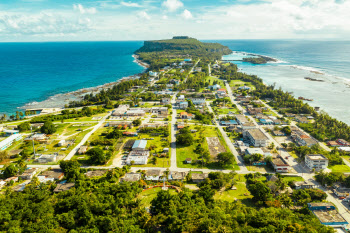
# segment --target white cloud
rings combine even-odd
[[[181,15],[183,17],[186,19],[190,19],[193,18],[192,14],[189,10],[185,9]]]
[[[183,3],[181,1],[177,0],[167,0],[162,3],[163,8],[164,7],[167,8],[168,11],[173,12],[182,7],[183,7]]]
[[[140,7],[142,6],[137,3],[130,2],[126,2],[122,1],[121,4],[122,6],[131,7]]]
[[[90,8],[86,8],[81,4],[73,4],[73,9],[77,10],[82,14],[95,14],[97,12],[96,8],[92,7]]]
[[[169,18],[168,17],[167,15],[163,15],[162,18],[163,19],[165,20]]]
[[[140,18],[150,20],[151,18],[146,11],[141,11],[139,12],[138,12],[137,16]]]

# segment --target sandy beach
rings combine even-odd
[[[71,92],[54,95],[43,101],[39,102],[32,102],[25,105],[21,107],[18,107],[18,109],[31,109],[52,108],[62,108],[67,105],[72,101],[78,101],[82,100],[85,95],[91,93],[96,94],[103,90],[107,90],[111,88],[115,85],[123,81],[139,78],[142,73],[122,78],[116,81],[93,87],[79,89],[75,91]],[[132,57],[134,58],[134,62],[141,66],[145,68],[144,73],[149,66],[148,64],[139,60],[137,55],[133,54]]]

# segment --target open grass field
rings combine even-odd
[[[297,176],[283,176],[282,179],[287,182],[292,181],[303,181],[305,180],[301,177]]]
[[[328,167],[333,171],[331,172],[350,172],[350,167],[346,165],[336,165]]]
[[[216,192],[215,196],[214,194],[214,199],[217,200],[232,202],[237,200],[241,200],[240,201],[248,206],[253,206],[252,200],[251,200],[253,197],[248,190],[245,183],[243,182],[239,182],[234,185],[237,189],[235,190],[226,190],[222,192]]]
[[[141,205],[145,207],[149,207],[151,206],[151,202],[157,195],[157,193],[161,191],[161,188],[159,187],[151,189],[147,190],[146,190],[139,194],[137,198],[140,200],[141,200]],[[167,190],[171,193],[169,194],[175,194],[177,193],[175,189],[169,189]]]
[[[251,90],[255,90],[255,88],[251,83],[242,81],[240,80],[231,80],[230,82],[230,86],[234,89],[238,89],[238,87],[246,85],[247,86],[251,88]]]

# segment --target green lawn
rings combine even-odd
[[[251,88],[251,90],[255,90],[255,85],[254,87],[251,83],[242,81],[240,80],[231,80],[230,82],[230,86],[234,88],[237,88],[237,90],[239,86],[243,86],[245,85]]]
[[[230,113],[231,111],[234,114],[240,114],[239,110],[236,108],[229,107],[221,108],[223,107],[217,108],[219,107],[213,107],[213,111],[218,115],[226,115]]]
[[[349,167],[346,165],[335,165],[333,166],[328,167],[333,171],[331,172],[350,172],[350,167]]]
[[[240,200],[240,201],[248,206],[253,206],[252,200],[251,200],[253,197],[250,193],[246,187],[246,184],[243,182],[239,182],[234,185],[237,189],[235,190],[226,190],[222,192],[216,192],[215,196],[214,194],[214,199],[217,200],[232,202],[236,200]]]
[[[161,191],[161,190],[160,186],[159,188],[155,188],[143,191],[143,192],[138,195],[138,199],[142,200],[141,201],[141,205],[145,207],[150,207],[151,203],[151,202],[157,195],[157,193]],[[171,193],[169,194],[175,194],[177,193],[175,189],[169,189],[167,190]]]
[[[282,179],[287,182],[292,181],[303,181],[305,180],[301,177],[297,176],[282,176]]]

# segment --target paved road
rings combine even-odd
[[[176,109],[173,108],[172,112],[171,127],[171,164],[170,169],[177,169],[176,149],[176,117],[177,113]],[[175,106],[176,100],[176,94],[173,95],[171,102],[173,106]]]
[[[105,121],[111,114],[112,113],[109,113],[101,119],[97,125],[93,127],[93,128],[90,132],[86,134],[80,143],[73,149],[71,151],[64,159],[65,160],[70,160],[76,153],[79,149],[89,138],[98,128],[100,128]]]

